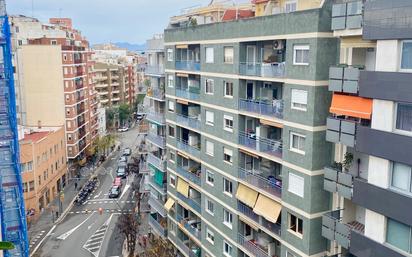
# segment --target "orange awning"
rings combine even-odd
[[[360,118],[365,119],[371,119],[372,109],[372,105],[373,101],[370,99],[354,96],[343,95],[339,94],[334,94],[332,99],[332,103],[330,108],[330,112],[339,115],[343,115]]]

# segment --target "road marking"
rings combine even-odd
[[[98,257],[100,252],[101,246],[102,245],[107,231],[110,223],[113,216],[113,213],[104,224],[89,238],[83,246],[84,249],[90,252],[93,256]]]
[[[101,194],[103,192],[101,191],[96,195],[95,194],[94,199],[98,198]]]
[[[130,187],[130,185],[128,184],[126,184],[124,191],[123,191],[121,196],[118,198],[121,199],[122,198]]]
[[[94,212],[82,222],[78,225],[72,229],[67,232],[63,234],[56,238],[60,240],[65,240],[67,238],[75,231],[80,227],[86,222],[87,222],[87,220],[91,218],[95,212]]]

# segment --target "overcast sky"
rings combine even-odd
[[[43,21],[47,22],[49,17],[72,17],[75,28],[80,29],[92,44],[98,43],[113,42],[143,43],[154,34],[161,32],[167,26],[169,17],[180,13],[181,9],[197,5],[207,5],[210,0],[6,0],[8,13],[13,15],[18,14],[33,16]]]

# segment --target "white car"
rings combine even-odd
[[[118,129],[118,132],[125,132],[129,130],[129,128],[127,127],[122,127]]]

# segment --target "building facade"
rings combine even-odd
[[[166,103],[167,193],[168,238],[184,256],[226,256],[293,257],[324,256],[328,250],[327,240],[322,236],[322,214],[330,209],[330,194],[323,189],[323,168],[331,159],[332,145],[325,141],[326,120],[332,95],[328,90],[328,68],[338,60],[338,42],[331,30],[331,1],[312,1],[318,3],[308,6],[306,1],[295,1],[292,7],[288,1],[281,1],[281,10],[286,10],[273,15],[187,27],[165,29],[165,79]]]
[[[335,36],[340,39],[340,65],[331,66],[329,72],[329,91],[333,93],[327,125],[326,140],[335,144],[333,160],[324,170],[324,189],[332,194],[332,211],[323,215],[322,222],[322,235],[329,240],[328,244],[331,256],[381,257],[386,256],[410,256],[412,252],[411,231],[412,223],[410,207],[412,202],[411,193],[411,170],[412,162],[410,157],[411,135],[412,93],[409,86],[412,56],[410,49],[412,5],[409,1],[352,1],[334,4],[332,11],[332,29]]]

